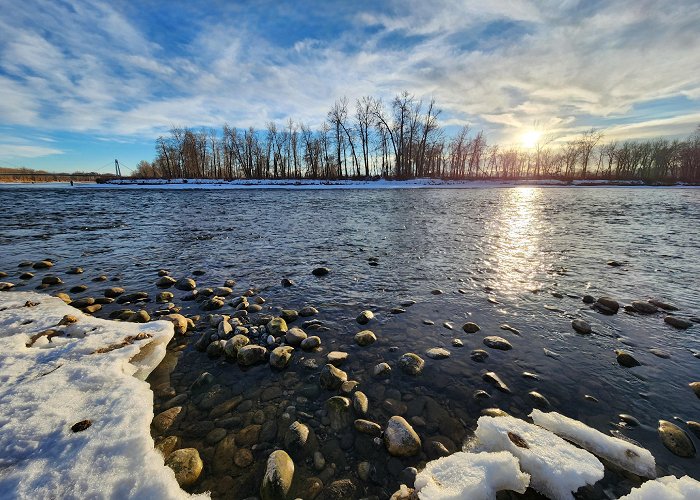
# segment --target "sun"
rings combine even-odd
[[[521,139],[522,141],[522,145],[526,148],[530,149],[536,146],[542,134],[540,132],[533,130],[529,130],[523,134]]]

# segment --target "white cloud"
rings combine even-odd
[[[65,153],[60,149],[34,145],[0,143],[0,157],[4,159],[11,159],[35,158],[61,154]]]

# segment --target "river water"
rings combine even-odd
[[[155,293],[156,270],[166,268],[178,279],[203,269],[198,286],[221,286],[226,279],[235,279],[237,295],[253,287],[266,300],[263,313],[314,305],[328,331],[321,332],[322,350],[312,353],[296,352],[289,368],[279,373],[265,364],[246,370],[220,359],[211,360],[188,345],[170,358],[179,360],[170,381],[179,395],[205,370],[213,374],[227,396],[252,401],[225,422],[227,432],[237,436],[243,428],[276,420],[281,428],[297,417],[314,429],[329,466],[317,472],[310,459],[297,461],[296,488],[303,493],[314,490],[308,477],[321,477],[324,482],[350,478],[356,486],[355,496],[388,496],[398,487],[405,466],[419,467],[435,454],[428,444],[418,457],[398,460],[363,436],[330,430],[324,423],[324,403],[331,393],[318,390],[318,370],[305,369],[301,362],[312,357],[323,367],[326,352],[339,349],[351,355],[342,367],[369,397],[369,419],[384,425],[389,417],[401,412],[414,426],[424,442],[441,441],[451,452],[471,437],[482,408],[497,407],[524,418],[536,404],[527,392],[536,390],[547,398],[552,409],[606,432],[618,431],[652,451],[661,472],[700,478],[700,458],[678,458],[663,446],[656,430],[658,419],[673,421],[685,429],[685,420],[700,420],[700,401],[687,384],[700,378],[698,325],[679,331],[664,323],[662,313],[646,316],[622,311],[613,316],[601,315],[581,300],[583,295],[611,296],[622,304],[654,298],[675,304],[683,317],[700,316],[700,190],[665,188],[513,188],[397,190],[140,190],[12,187],[0,189],[0,267],[20,289],[34,289],[39,279],[19,281],[19,261],[52,258],[65,284],[49,291],[64,291],[81,282],[89,289],[73,296],[99,296],[108,285]],[[217,465],[218,455],[202,435],[220,424],[192,404],[179,431],[183,444],[199,448],[205,462],[205,475],[191,491],[212,490],[215,497],[242,498],[255,495],[269,449],[282,444],[282,430],[266,441],[249,444],[256,462],[247,467]],[[583,498],[603,498],[626,494],[638,481],[609,470],[601,484],[579,491]],[[352,336],[361,329],[354,317],[367,308],[377,316],[368,326],[379,340],[366,349],[355,345]],[[423,373],[416,377],[402,373],[396,361],[405,352],[415,352],[427,360]],[[485,335],[500,335],[514,346],[510,351],[491,350],[481,343]],[[512,391],[501,393],[481,378],[485,371],[495,371]],[[615,349],[631,352],[642,366],[626,369],[616,362]],[[389,380],[372,379],[372,367],[383,360],[394,367]],[[573,318],[583,318],[593,326],[592,335],[579,335],[570,327]],[[184,314],[203,314],[196,302],[179,302],[185,292],[173,291]],[[447,360],[430,360],[424,352],[431,347],[444,347],[452,353]],[[357,463],[369,460],[373,468],[368,480],[358,478]],[[636,417],[642,426],[619,426],[621,412]],[[490,356],[481,364],[470,359],[472,349],[485,349]],[[481,326],[479,333],[467,335],[460,327],[469,320]],[[323,264],[332,270],[326,277],[314,277],[310,270]],[[406,300],[416,301],[402,314],[390,313]],[[74,265],[86,269],[83,275],[63,274]],[[671,355],[667,360],[649,352],[656,347]],[[102,273],[112,280],[107,284],[90,281]],[[96,314],[105,317],[118,306],[114,303]],[[498,328],[504,322],[517,329],[520,335]],[[491,398],[477,399],[472,394],[482,388]],[[296,286],[281,287],[281,278],[292,278]],[[262,392],[270,387],[282,387],[280,394]],[[144,306],[151,312],[160,307],[152,301]],[[452,339],[461,339],[464,347],[453,347]],[[537,379],[523,377],[523,371],[537,374]],[[611,259],[623,264],[617,268],[606,264]],[[156,397],[156,413],[164,402]],[[545,348],[559,356],[545,356]]]

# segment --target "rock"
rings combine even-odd
[[[222,297],[226,297],[232,294],[233,292],[232,288],[226,286],[223,286],[219,287],[215,287],[213,293],[217,296]]]
[[[381,435],[382,430],[380,425],[371,421],[362,419],[356,419],[354,422],[354,426],[357,431],[361,433],[369,435],[373,437],[377,437]]]
[[[295,285],[294,281],[288,278],[283,278],[281,281],[281,285],[284,287],[290,287]]]
[[[607,262],[607,265],[613,267],[619,267],[623,265],[621,262],[615,260],[611,260]]]
[[[175,421],[182,411],[182,406],[175,406],[171,408],[160,413],[153,418],[153,422],[151,424],[155,430],[162,434],[172,427]]]
[[[227,435],[227,431],[222,428],[214,428],[207,434],[205,438],[205,442],[210,445],[214,445],[223,439]]]
[[[325,459],[323,455],[320,451],[316,451],[315,453],[314,451],[313,459],[314,467],[316,471],[320,471],[324,469],[326,464],[326,463]]]
[[[323,500],[344,500],[354,498],[356,498],[356,494],[357,488],[353,482],[349,479],[343,479],[334,481],[323,490]]]
[[[650,352],[656,356],[663,359],[668,359],[672,356],[671,355],[668,351],[662,349],[656,348],[652,348],[648,350]]]
[[[527,394],[532,398],[535,405],[542,409],[546,409],[552,406],[545,396],[536,391],[532,391]]]
[[[243,366],[250,366],[264,360],[267,351],[264,347],[257,345],[246,345],[239,348],[236,357],[239,364]]]
[[[302,317],[308,317],[313,316],[319,313],[319,312],[315,307],[307,306],[301,309],[298,314]]]
[[[394,416],[390,418],[384,433],[384,443],[389,453],[393,456],[404,457],[416,455],[421,450],[421,441],[418,435],[404,418],[399,416]]]
[[[117,304],[124,304],[134,302],[144,301],[148,299],[148,292],[134,292],[132,293],[120,295],[117,299]]]
[[[342,430],[349,426],[350,422],[350,413],[351,403],[348,398],[341,396],[334,396],[326,401],[326,407],[331,429],[338,431]]]
[[[260,489],[260,496],[262,500],[286,500],[290,488],[292,483],[294,472],[294,463],[288,454],[282,450],[277,450],[272,452],[268,458],[265,472]]]
[[[700,398],[700,382],[692,382],[688,384],[698,398]]]
[[[76,275],[81,274],[84,272],[83,268],[79,267],[74,267],[65,272],[67,273],[66,274],[72,275]]]
[[[339,351],[332,351],[327,354],[327,362],[335,366],[340,366],[348,357],[348,353]]]
[[[29,272],[24,272],[18,277],[22,280],[28,280],[34,278],[35,275],[33,273]],[[3,278],[5,277],[7,276],[3,276]]]
[[[482,375],[482,379],[490,383],[496,387],[500,391],[505,393],[509,393],[511,392],[509,388],[500,378],[495,372],[487,372]]]
[[[300,346],[302,342],[307,338],[307,334],[300,328],[296,327],[291,327],[293,328],[288,329],[284,335],[285,337],[285,341],[289,344],[296,347]],[[271,332],[270,332],[273,335],[278,336]]]
[[[156,282],[155,285],[158,287],[162,288],[166,288],[174,285],[177,281],[177,280],[168,275],[160,277]]]
[[[319,379],[320,386],[325,389],[330,390],[335,390],[339,389],[343,382],[347,381],[347,373],[337,368],[331,364],[326,364],[322,370]]]
[[[357,317],[356,320],[360,325],[364,325],[374,318],[374,316],[373,312],[369,310],[364,310],[366,311],[362,311]]]
[[[690,328],[693,324],[692,322],[685,319],[674,316],[667,316],[664,318],[664,322],[678,329],[685,329]]]
[[[223,353],[223,349],[226,341],[220,340],[211,343],[207,346],[206,351],[207,356],[211,359],[216,359],[220,357]]]
[[[275,317],[266,324],[266,328],[268,333],[276,337],[283,336],[288,330],[285,320],[279,317]],[[304,338],[307,336],[304,334]]]
[[[88,289],[87,285],[82,284],[70,288],[70,293],[81,293],[87,290]]]
[[[613,299],[609,297],[604,296],[597,299],[594,305],[595,308],[602,313],[611,315],[617,313],[619,309],[619,303]]]
[[[406,312],[406,309],[398,307],[395,307],[390,310],[391,315],[392,314],[402,314]]]
[[[169,314],[161,317],[161,319],[169,321],[174,325],[175,334],[181,336],[185,335],[188,329],[188,325],[187,318],[180,314]]]
[[[451,355],[449,351],[443,348],[436,347],[427,349],[426,354],[429,358],[439,360],[448,358]]]
[[[312,270],[312,274],[317,277],[324,276],[330,273],[330,269],[326,267],[319,267]]]
[[[670,422],[664,420],[660,420],[658,430],[661,439],[664,446],[677,456],[688,458],[693,457],[696,452],[695,448],[689,436],[681,428]]]
[[[589,295],[585,295],[581,298],[584,303],[591,304],[595,303],[596,299],[593,296]]]
[[[224,348],[224,354],[230,358],[237,358],[238,352],[241,348],[249,344],[250,339],[244,335],[239,334],[226,341]]]
[[[68,304],[73,301],[72,300],[68,294],[58,292],[55,296],[63,301]],[[0,290],[3,290],[2,283],[0,283]]]
[[[284,309],[280,312],[280,316],[285,320],[285,322],[289,323],[293,322],[297,320],[299,316],[298,312],[295,310],[288,309]]]
[[[234,454],[233,460],[236,466],[243,468],[248,467],[254,463],[254,458],[252,452],[246,448],[238,448]]]
[[[301,341],[301,348],[306,351],[310,351],[316,349],[321,346],[321,341],[320,337],[316,336],[308,337]]]
[[[138,323],[146,323],[150,321],[150,316],[146,310],[141,309],[128,317],[127,322]],[[87,307],[93,307],[92,305]]]
[[[46,276],[42,278],[42,284],[47,285],[56,285],[63,284],[63,282],[60,277],[54,276]]]
[[[358,463],[357,469],[358,477],[364,481],[368,481],[370,477],[371,467],[370,462],[365,461]]]
[[[212,311],[217,310],[221,308],[226,304],[223,298],[214,296],[207,300],[202,303],[202,309],[205,311]]]
[[[0,291],[5,291],[9,290],[15,286],[13,283],[9,282],[0,282]]]
[[[679,309],[675,306],[659,300],[654,299],[650,299],[648,302],[653,305],[659,308],[670,311],[676,311]]]
[[[270,365],[276,368],[281,369],[285,368],[289,363],[291,359],[294,348],[290,346],[280,346],[272,350],[269,361]]]
[[[432,296],[433,295],[440,295],[444,293],[442,290],[438,289],[435,289],[431,291]]]
[[[692,421],[687,421],[686,424],[690,430],[694,433],[696,437],[700,438],[700,422]]]
[[[468,322],[464,324],[462,328],[465,333],[475,333],[479,331],[480,327],[475,323],[472,322]]]
[[[242,446],[250,446],[255,444],[259,442],[259,438],[262,426],[254,423],[243,428],[236,436],[236,443]]]
[[[414,376],[418,375],[422,372],[425,362],[421,357],[414,353],[404,353],[399,359],[399,365],[404,372]]]
[[[125,289],[120,287],[113,287],[106,289],[104,292],[104,296],[110,298],[116,298],[123,294],[125,291]]]
[[[589,334],[593,331],[589,323],[582,319],[574,319],[571,324],[573,329],[577,332],[581,334]]]
[[[84,297],[72,301],[68,304],[72,307],[79,309],[95,304],[95,299],[92,297]]]
[[[162,438],[155,440],[155,449],[159,451],[164,458],[167,458],[171,453],[177,449],[180,445],[181,439],[177,436],[169,436]]]
[[[47,260],[42,260],[44,261],[36,262],[31,266],[35,269],[47,269],[52,268],[54,264],[51,261]]]
[[[354,335],[354,339],[356,343],[360,346],[364,347],[368,346],[372,344],[377,341],[376,335],[372,331],[368,330],[363,330]]]
[[[356,413],[361,416],[366,416],[368,413],[368,398],[364,393],[360,391],[356,391],[353,395],[353,407]]]
[[[488,336],[483,339],[483,344],[490,348],[500,350],[509,350],[513,348],[509,341],[501,337],[495,336]]]
[[[643,314],[653,314],[658,312],[658,308],[652,304],[648,302],[642,301],[633,301],[631,305],[634,309],[636,311]]]
[[[376,378],[386,378],[390,376],[391,372],[391,367],[387,362],[383,362],[374,366],[372,370],[372,376]]]
[[[284,439],[284,446],[287,452],[293,457],[298,460],[313,454],[317,445],[315,436],[308,426],[296,420],[290,425],[285,434]]]
[[[171,453],[164,463],[173,470],[178,483],[182,487],[187,487],[192,485],[198,480],[203,468],[203,463],[197,450],[193,448],[184,448]]]
[[[620,350],[614,350],[617,358],[617,362],[622,366],[628,368],[639,366],[641,365],[632,355],[624,351]]]
[[[196,283],[194,279],[190,278],[183,278],[174,283],[176,289],[184,291],[191,291],[196,289]]]

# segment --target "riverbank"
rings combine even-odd
[[[308,189],[312,190],[357,189],[465,189],[531,186],[546,187],[700,187],[683,183],[659,186],[646,184],[642,181],[579,180],[567,181],[552,179],[528,180],[449,180],[422,178],[423,179],[400,180],[381,179],[377,180],[349,180],[273,179],[255,180],[240,179],[236,180],[198,179],[115,179],[103,183],[80,186],[92,188],[106,188],[175,189]]]

